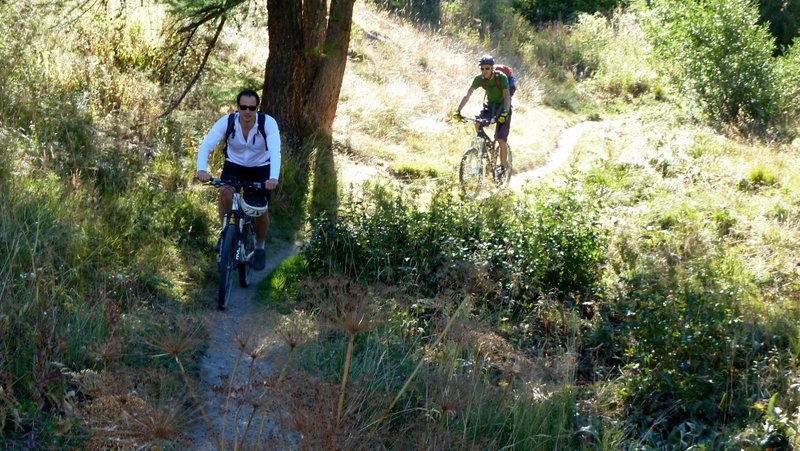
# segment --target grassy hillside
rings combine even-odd
[[[342,196],[338,221],[310,224],[304,254],[286,263],[263,288],[266,302],[284,315],[280,329],[291,358],[280,377],[266,384],[297,401],[287,408],[307,447],[463,448],[572,449],[664,448],[759,449],[797,444],[798,318],[798,144],[787,131],[765,139],[739,137],[735,129],[706,128],[677,105],[678,95],[645,59],[649,46],[633,15],[585,16],[572,26],[554,24],[534,31],[510,15],[516,33],[482,39],[467,10],[451,4],[436,34],[359,3],[335,130]],[[0,316],[0,442],[6,448],[184,446],[180,432],[198,416],[191,391],[205,332],[195,315],[213,307],[205,290],[213,282],[214,192],[192,182],[195,148],[212,121],[228,111],[239,88],[260,86],[266,48],[240,36],[266,36],[264,12],[250,4],[232,19],[208,68],[180,108],[164,120],[155,118],[191,77],[204,49],[192,47],[178,65],[170,48],[168,12],[149,2],[69,3],[44,7],[9,1],[0,7],[0,22],[27,25],[0,29]],[[457,197],[454,173],[472,132],[447,120],[476,72],[476,57],[488,50],[514,66],[520,79],[511,138],[517,172],[542,166],[565,127],[592,119],[566,168],[531,183],[522,194],[503,193],[475,203]],[[288,220],[278,201],[273,237],[285,236]],[[370,178],[381,185],[350,190],[350,183]],[[479,109],[477,93],[466,110]],[[289,186],[277,198],[290,199]]]
[[[511,142],[519,171],[540,166],[564,127],[588,119],[596,121],[581,138],[568,167],[529,185],[525,195],[493,197],[475,205],[453,197],[454,169],[470,134],[445,120],[464,92],[481,50],[424,32],[368,9],[359,11],[337,129],[346,179],[358,178],[352,159],[374,167],[366,173],[404,175],[402,179],[345,201],[337,224],[316,224],[306,254],[286,266],[289,273],[309,273],[311,279],[282,294],[323,317],[333,314],[340,340],[311,341],[301,358],[309,378],[324,384],[340,379],[346,370],[359,381],[345,388],[352,413],[350,430],[379,428],[372,439],[402,447],[404,435],[446,448],[512,446],[528,449],[614,449],[644,446],[660,449],[781,447],[796,441],[798,397],[795,391],[798,307],[797,232],[797,144],[791,131],[778,140],[740,137],[734,127],[712,129],[690,118],[670,86],[661,84],[641,53],[649,47],[629,15],[606,20],[588,17],[569,28],[545,28],[530,45],[535,64],[519,63],[525,83],[517,99]],[[595,61],[591,76],[586,76],[562,54],[547,53],[561,44],[578,55],[573,61]],[[349,445],[364,444],[354,432],[342,438]],[[307,435],[324,441],[332,426]],[[375,317],[362,331],[346,325]],[[395,401],[391,423],[381,414]],[[348,335],[357,345],[352,355],[345,345]],[[610,69],[627,63],[627,73]],[[583,47],[595,37],[593,52]],[[426,412],[425,422],[410,412]],[[356,280],[369,288],[351,287]]]

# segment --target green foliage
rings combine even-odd
[[[580,13],[609,12],[616,7],[622,6],[626,4],[627,0],[558,0],[554,1],[538,0],[512,0],[512,4],[516,11],[522,14],[532,23],[539,23],[555,21],[564,22],[570,22],[575,20]]]
[[[599,281],[604,235],[596,220],[591,205],[571,187],[542,192],[531,201],[514,204],[511,198],[496,198],[480,204],[461,201],[446,191],[438,191],[426,211],[381,187],[375,187],[364,200],[350,200],[336,220],[315,221],[308,247],[304,251],[312,274],[340,273],[368,282],[381,282],[412,287],[420,294],[430,296],[458,285],[457,280],[469,274],[458,274],[458,267],[488,262],[487,271],[496,277],[506,296],[530,306],[542,293],[589,290]],[[499,296],[498,292],[486,292],[486,296]]]
[[[771,34],[776,38],[776,43],[775,54],[781,53],[793,43],[794,39],[800,35],[800,1],[796,0],[759,0],[758,5],[760,13],[760,22],[767,23]]]
[[[440,19],[440,0],[373,0],[375,4],[379,5],[402,16],[411,20],[430,25],[435,27],[439,25]]]
[[[642,6],[645,29],[652,39],[657,56],[665,62],[664,68],[685,93],[690,93],[706,115],[716,121],[728,122],[753,120],[765,123],[777,120],[788,107],[776,61],[772,56],[773,39],[764,25],[759,25],[757,8],[752,1],[736,1],[714,0],[704,2],[694,1],[658,0]]]
[[[310,144],[314,149],[314,162],[313,171],[314,177],[309,208],[311,216],[332,216],[336,214],[338,203],[338,178],[334,161],[333,146],[330,138],[322,138],[316,137],[314,143]]]
[[[282,159],[281,168],[281,181],[272,194],[270,209],[270,235],[288,239],[294,239],[304,232],[304,228],[307,224],[308,211],[306,205],[306,198],[308,194],[309,181],[308,176],[308,161],[298,161],[294,153],[285,153]],[[332,193],[322,193],[328,195]]]
[[[740,190],[747,191],[757,190],[763,187],[767,187],[775,185],[777,182],[777,178],[769,169],[759,166],[760,167],[753,168],[745,178],[741,179],[738,186]]]
[[[648,46],[645,38],[640,31],[634,15],[630,13],[617,12],[608,18],[599,14],[579,14],[575,22],[569,25],[554,23],[543,26],[535,33],[531,33],[522,43],[520,49],[526,61],[532,61],[545,70],[541,82],[544,86],[544,102],[555,108],[576,112],[591,108],[594,104],[588,94],[592,92],[604,97],[630,101],[642,97],[650,91],[656,91],[660,85],[648,62]]]
[[[435,168],[421,164],[402,164],[389,170],[399,179],[408,180],[434,178],[440,175]]]
[[[121,367],[168,373],[174,369],[149,359],[142,344],[151,332],[137,329],[140,321],[156,314],[162,323],[172,307],[190,301],[203,278],[202,268],[208,262],[210,202],[189,189],[182,162],[185,158],[180,128],[170,121],[152,122],[161,100],[154,93],[153,71],[159,53],[156,29],[146,29],[142,16],[95,14],[94,5],[70,10],[60,3],[34,12],[23,2],[0,7],[1,21],[29,25],[1,30],[0,54],[7,63],[0,67],[0,235],[0,355],[0,440],[5,449],[24,443],[26,448],[82,448],[81,440],[91,435],[83,422],[73,421],[77,402],[88,399],[71,378],[85,370],[116,372]]]
[[[596,45],[598,39],[591,39],[589,30],[585,30],[583,35],[587,40],[578,39],[577,34],[570,33],[574,28],[552,23],[538,33],[534,34],[530,43],[534,57],[538,63],[547,68],[558,68],[566,73],[570,73],[574,79],[579,80],[590,78],[598,71],[600,63],[599,49]]]
[[[280,262],[276,267],[259,286],[259,291],[264,293],[263,298],[269,300],[270,305],[279,312],[284,313],[289,313],[296,304],[300,296],[299,282],[307,272],[307,263],[302,255],[294,255]]]
[[[377,433],[394,448],[413,448],[424,442],[438,449],[453,449],[471,446],[483,449],[489,446],[518,447],[523,444],[526,449],[575,449],[580,442],[590,443],[595,437],[578,434],[577,391],[569,384],[551,391],[527,374],[523,377],[503,365],[502,359],[512,360],[518,356],[499,352],[497,337],[481,328],[477,321],[467,318],[460,322],[456,320],[449,333],[440,337],[443,318],[454,315],[454,301],[446,296],[421,300],[410,307],[400,300],[389,296],[390,291],[384,294],[384,300],[366,300],[375,310],[368,318],[377,325],[357,336],[349,374],[352,382],[347,391],[348,421],[354,429],[371,431],[381,421],[375,421],[386,409],[395,393],[404,388],[391,415]],[[306,380],[336,380],[345,359],[346,338],[340,319],[323,340],[298,347],[296,360],[303,371],[311,375]],[[305,292],[310,304],[318,306],[320,316],[329,316],[334,304],[339,307],[338,315],[353,314],[340,307],[358,301],[352,297],[365,295],[362,288],[353,289],[354,282],[337,276],[307,283],[314,288]],[[410,374],[417,374],[406,387]],[[373,287],[380,294],[380,287]]]
[[[750,345],[761,337],[757,328],[745,327],[746,315],[742,303],[750,295],[737,279],[741,263],[708,249],[679,250],[683,239],[696,233],[692,224],[701,221],[688,212],[660,229],[648,228],[646,245],[627,257],[632,271],[623,271],[625,289],[618,299],[607,302],[602,313],[607,323],[595,330],[608,346],[609,340],[616,343],[615,357],[624,360],[621,395],[627,408],[624,415],[648,445],[658,448],[684,448],[701,445],[716,447],[721,437],[718,423],[747,419],[750,399],[748,384],[757,371],[751,368],[752,359],[761,353]],[[719,227],[726,227],[726,214],[717,214]],[[623,249],[629,245],[622,241],[616,245]]]

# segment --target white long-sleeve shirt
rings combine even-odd
[[[257,119],[245,140],[237,112],[234,119],[234,131],[228,141],[227,160],[239,165],[248,167],[263,166],[270,163],[270,179],[279,180],[281,160],[281,144],[278,126],[274,118],[268,115],[265,116],[266,150],[264,137],[259,133]],[[199,146],[197,157],[197,171],[207,171],[208,158],[209,154],[225,137],[228,121],[228,115],[224,115],[214,124]]]

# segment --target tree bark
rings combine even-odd
[[[293,197],[304,196],[309,188],[309,177],[313,173],[313,183],[310,213],[315,216],[323,212],[334,218],[338,202],[336,174],[332,148],[332,127],[336,112],[347,59],[352,23],[354,0],[330,0],[330,6],[326,12],[327,0],[268,0],[269,55],[266,64],[262,107],[264,111],[276,118],[286,143],[285,150],[292,164],[297,164],[292,183],[296,190]]]
[[[304,105],[304,128],[307,133],[328,136],[332,136],[332,125],[334,120],[346,65],[351,31],[354,0],[331,0],[331,3],[323,55],[315,72],[315,76]]]
[[[354,0],[331,0],[327,21],[325,19],[325,0],[268,0],[269,57],[266,64],[263,96],[264,111],[275,117],[292,147],[291,152],[298,152],[306,136],[319,135],[330,137],[347,59],[352,21]],[[280,90],[273,88],[279,86]]]
[[[262,94],[262,110],[276,119],[291,148],[295,148],[300,137],[300,128],[303,100],[303,93],[306,64],[304,60],[305,40],[302,3],[298,0],[267,0],[268,14],[269,54],[265,69],[265,79]]]

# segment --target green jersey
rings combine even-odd
[[[471,86],[472,90],[482,87],[486,90],[486,95],[488,106],[504,106],[504,102],[503,89],[509,89],[509,84],[507,76],[501,72],[495,71],[492,78],[487,80],[481,75],[476,76],[473,81]]]

